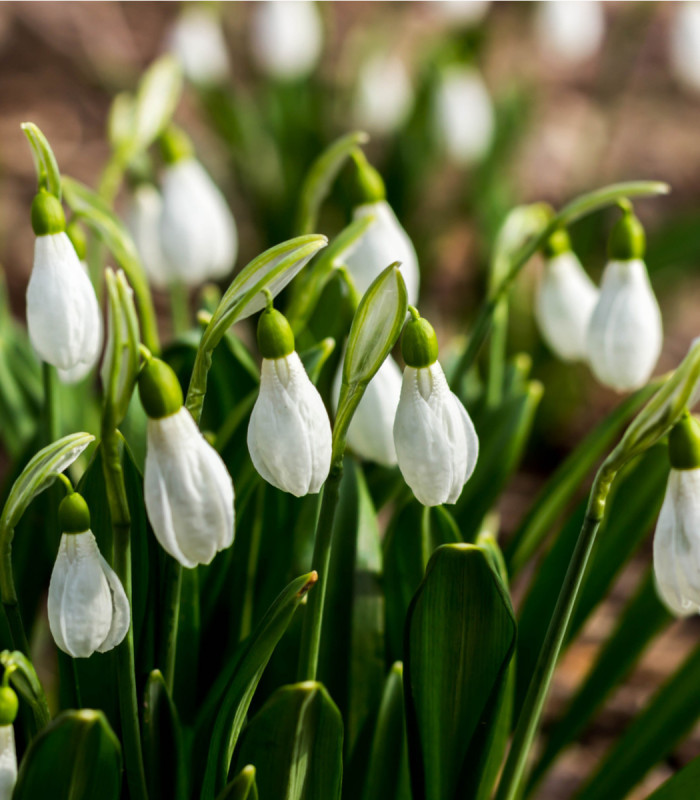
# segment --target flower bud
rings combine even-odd
[[[310,0],[272,0],[255,5],[251,37],[253,56],[261,70],[270,77],[284,81],[291,81],[303,78],[313,70],[321,55],[323,30],[320,17],[315,3]]]
[[[146,413],[151,418],[158,419],[169,416],[177,412],[183,406],[183,395],[178,378],[170,366],[162,360],[155,358],[150,358],[144,366],[139,376],[138,382],[140,399]]]

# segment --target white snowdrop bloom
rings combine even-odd
[[[449,159],[460,165],[467,166],[479,161],[487,152],[491,144],[495,125],[493,105],[490,94],[479,73],[474,68],[455,65],[445,69],[438,82],[433,100],[433,125],[437,141]]]
[[[563,234],[555,250],[548,252],[545,262],[543,275],[539,284],[536,298],[535,315],[542,336],[552,351],[562,359],[568,361],[585,360],[587,355],[587,333],[590,320],[598,299],[598,290],[583,268],[578,258],[570,248],[568,237],[563,230],[556,235]]]
[[[231,546],[234,533],[234,492],[231,478],[221,457],[202,435],[190,413],[182,404],[182,393],[176,376],[170,367],[158,359],[152,358],[139,375],[139,394],[148,418],[147,426],[147,445],[144,474],[144,497],[147,514],[155,535],[162,547],[183,566],[190,567],[211,562],[217,552]]]
[[[596,0],[571,0],[567,2],[537,2],[536,19],[536,33],[540,49],[555,58],[573,65],[587,60],[599,50],[605,33],[604,5]]]
[[[354,117],[358,126],[365,130],[378,135],[388,135],[400,128],[406,120],[412,108],[414,99],[413,87],[404,63],[398,56],[377,53],[366,61],[360,69],[354,105]]]
[[[126,216],[127,226],[131,234],[145,272],[151,284],[158,289],[166,289],[173,278],[169,274],[167,263],[162,249],[160,228],[163,203],[161,195],[157,188],[151,184],[141,183],[134,189]]]
[[[194,83],[205,86],[219,84],[226,80],[229,72],[229,61],[227,48],[219,18],[215,10],[204,4],[193,4],[185,7],[176,21],[170,35],[170,49],[180,63],[187,78]]]
[[[651,375],[658,359],[662,344],[662,328],[661,313],[650,283],[644,261],[645,237],[641,224],[629,208],[611,231],[608,247],[610,260],[604,270],[599,298],[591,318],[587,336],[589,365],[600,382],[620,392],[633,390],[645,384]]]
[[[251,37],[253,56],[260,69],[270,77],[285,81],[290,81],[303,78],[312,72],[320,57],[323,43],[323,32],[321,19],[316,4],[310,0],[269,0],[254,4]]]
[[[106,652],[117,646],[125,637],[130,625],[129,603],[119,578],[100,553],[93,533],[89,530],[90,518],[88,509],[83,497],[75,492],[63,499],[58,511],[63,533],[50,581],[48,597],[48,613],[50,630],[59,649],[76,658],[90,657],[94,652]]]
[[[16,782],[18,769],[13,724],[2,724],[0,727],[0,800],[11,800]]]
[[[261,373],[260,392],[252,412],[248,428],[247,441],[252,461],[259,474],[270,484],[297,497],[319,492],[330,471],[332,436],[329,418],[320,395],[308,376],[298,355],[294,350],[294,337],[286,318],[269,305],[261,316],[258,326],[258,344],[263,357]]]
[[[437,360],[438,348],[434,331],[427,321],[417,316],[415,309],[410,309],[414,318],[407,323],[402,338],[402,353],[407,365],[404,370],[401,393],[393,428],[398,464],[404,478],[418,500],[427,506],[456,502],[476,465],[479,447],[477,434],[466,410],[455,394],[451,392],[441,366]]]
[[[671,65],[675,74],[679,80],[691,89],[700,91],[700,3],[693,0],[688,1],[674,4],[672,21],[671,25],[670,54]]]
[[[411,240],[388,203],[384,199],[363,204],[355,208],[352,218],[357,219],[372,215],[374,220],[351,252],[347,254],[345,261],[358,291],[362,295],[385,268],[397,261],[401,263],[401,273],[406,285],[409,303],[415,303],[419,294],[420,276],[417,254]]]
[[[33,267],[27,290],[27,323],[31,344],[42,360],[66,372],[74,370],[86,374],[98,361],[102,338],[102,327],[96,295],[89,278],[65,230],[65,222],[60,202],[43,190],[36,196],[32,208],[32,222],[36,235]]]
[[[487,12],[490,5],[489,0],[434,0],[430,4],[431,11],[449,22],[465,25],[474,25],[481,21]]]

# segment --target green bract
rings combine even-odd
[[[81,533],[90,529],[90,512],[87,503],[79,493],[75,492],[66,496],[61,502],[59,506],[59,525],[63,533]]]
[[[179,411],[183,404],[183,394],[176,374],[168,364],[158,358],[150,358],[145,364],[138,378],[139,395],[146,414],[151,418],[158,419],[169,416]]]

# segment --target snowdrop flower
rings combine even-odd
[[[160,222],[161,242],[171,281],[179,281],[190,286],[225,277],[232,270],[237,254],[237,233],[234,220],[223,196],[199,162],[194,158],[189,140],[182,132],[172,129],[162,137],[163,154],[166,164],[162,178],[162,212]]]
[[[131,234],[145,272],[151,284],[158,289],[166,289],[171,282],[167,264],[161,245],[160,227],[163,204],[161,195],[156,187],[148,183],[141,183],[134,189],[126,216],[127,226]]]
[[[272,307],[272,297],[268,294],[268,308],[261,314],[257,334],[259,348],[263,358],[261,373],[260,392],[251,415],[247,437],[248,446],[255,469],[269,484],[298,497],[319,492],[329,473],[331,460],[331,430],[329,418],[320,395],[310,380],[294,347],[294,337],[287,319]]]
[[[312,72],[320,57],[323,43],[322,23],[315,3],[310,0],[269,0],[265,2],[255,4],[251,36],[253,56],[261,70],[271,78],[287,81],[291,81],[303,78]]]
[[[406,120],[412,108],[414,97],[412,85],[404,63],[399,57],[378,53],[365,62],[360,69],[356,93],[354,116],[359,127],[377,135],[388,135],[400,128]]]
[[[358,219],[369,216],[373,217],[373,221],[353,249],[346,256],[345,263],[360,295],[364,294],[372,283],[384,269],[394,262],[401,262],[401,273],[406,285],[409,303],[416,303],[419,291],[420,275],[417,254],[409,237],[386,200],[383,181],[380,175],[366,160],[360,150],[354,154],[357,171],[358,186],[363,202],[354,209],[353,218]]]
[[[7,667],[0,690],[0,800],[11,800],[17,777],[17,761],[13,723],[16,718],[19,705],[17,695],[7,683],[9,675]]]
[[[63,499],[59,508],[59,519],[63,532],[56,561],[51,576],[48,597],[48,613],[50,630],[57,645],[61,650],[75,658],[86,658],[96,652],[106,652],[117,646],[126,636],[130,623],[129,603],[119,578],[100,553],[94,536],[90,529],[90,514],[84,499],[77,493],[72,493]]]
[[[410,306],[412,318],[406,325],[402,338],[402,353],[406,364],[393,431],[399,467],[406,482],[422,505],[430,506],[456,502],[475,467],[478,455],[478,438],[472,422],[466,410],[455,394],[450,391],[442,368],[437,360],[438,350],[437,338],[431,325],[419,316],[416,310]]]
[[[651,375],[658,359],[662,343],[662,326],[660,310],[650,284],[644,260],[645,240],[643,227],[629,207],[613,229],[608,246],[610,260],[604,270],[599,298],[591,318],[587,335],[589,364],[600,382],[620,392],[631,391],[645,384]]]
[[[494,129],[494,112],[491,97],[479,73],[472,67],[455,65],[445,69],[438,82],[433,102],[433,125],[436,138],[448,159],[462,166],[468,166],[477,162],[485,155],[491,145]]]
[[[468,26],[475,25],[482,20],[488,9],[490,4],[489,0],[433,0],[430,5],[431,11],[441,17],[446,21]]]
[[[221,457],[202,435],[190,413],[183,405],[182,391],[175,373],[165,362],[151,357],[139,375],[139,394],[147,416],[147,446],[144,475],[144,495],[147,514],[155,535],[162,547],[178,562],[187,567],[210,563],[217,552],[231,546],[234,533],[234,494],[231,478]]]
[[[536,33],[539,45],[542,51],[570,64],[575,65],[592,57],[600,48],[605,30],[604,14],[602,4],[596,0],[577,0],[566,2],[541,2],[537,4]]]
[[[671,31],[670,54],[672,67],[678,79],[689,88],[697,91],[700,90],[700,2],[689,1],[674,4]]]
[[[64,215],[60,200],[42,189],[36,196],[32,205],[32,225],[36,235],[33,268],[27,290],[27,323],[31,344],[42,360],[58,368],[65,379],[77,380],[88,372],[98,361],[102,340],[102,327],[96,295],[89,278],[66,232]]]
[[[211,7],[199,3],[186,6],[178,18],[170,34],[170,49],[180,63],[187,78],[194,83],[204,86],[220,84],[226,80],[229,70],[229,62],[227,48],[219,18]]]
[[[653,553],[655,580],[658,594],[670,611],[677,616],[686,616],[700,612],[700,423],[687,412],[672,430],[669,436],[669,453],[671,469],[653,543]]]
[[[567,233],[562,228],[551,237],[545,249],[544,273],[539,285],[536,299],[535,314],[540,331],[549,348],[564,361],[584,360],[587,354],[586,339],[591,316],[598,299],[598,290],[585,271],[572,249]]]

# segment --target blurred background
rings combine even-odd
[[[673,191],[668,197],[637,202],[636,209],[648,231],[648,268],[663,314],[666,337],[658,373],[676,365],[700,330],[700,138],[700,5],[674,2],[456,2],[287,3],[286,17],[266,20],[262,3],[0,3],[0,257],[13,313],[21,320],[34,245],[28,212],[35,189],[34,167],[19,123],[31,119],[48,135],[62,171],[94,187],[110,153],[105,126],[113,97],[122,90],[133,90],[145,66],[170,49],[182,62],[189,84],[175,119],[193,138],[199,157],[231,203],[240,233],[239,267],[265,248],[293,235],[301,182],[311,162],[325,146],[347,130],[362,129],[372,136],[365,152],[387,181],[387,198],[416,246],[422,271],[421,311],[436,323],[445,351],[453,337],[464,334],[484,294],[492,242],[508,210],[521,203],[545,201],[557,207],[579,193],[614,181],[637,179],[667,180]],[[500,509],[507,538],[546,476],[593,425],[620,401],[617,395],[598,386],[585,366],[563,365],[546,350],[532,318],[533,294],[540,265],[534,261],[520,277],[512,298],[509,350],[532,355],[534,376],[545,385],[531,444]],[[700,627],[691,621],[676,624],[657,640],[596,721],[561,760],[539,796],[566,799],[621,729],[697,641]],[[608,601],[594,615],[559,673],[550,708],[555,712],[585,672],[650,557],[650,538],[622,572]],[[604,265],[606,235],[617,214],[610,212],[587,218],[571,230],[574,247],[592,276],[598,279]],[[354,200],[349,180],[342,174],[324,210],[320,232],[334,234],[348,222]],[[641,797],[700,751],[700,730],[663,767],[655,769],[633,797]],[[167,301],[160,296],[163,330],[168,331]],[[126,212],[128,195],[117,197],[117,209]]]

